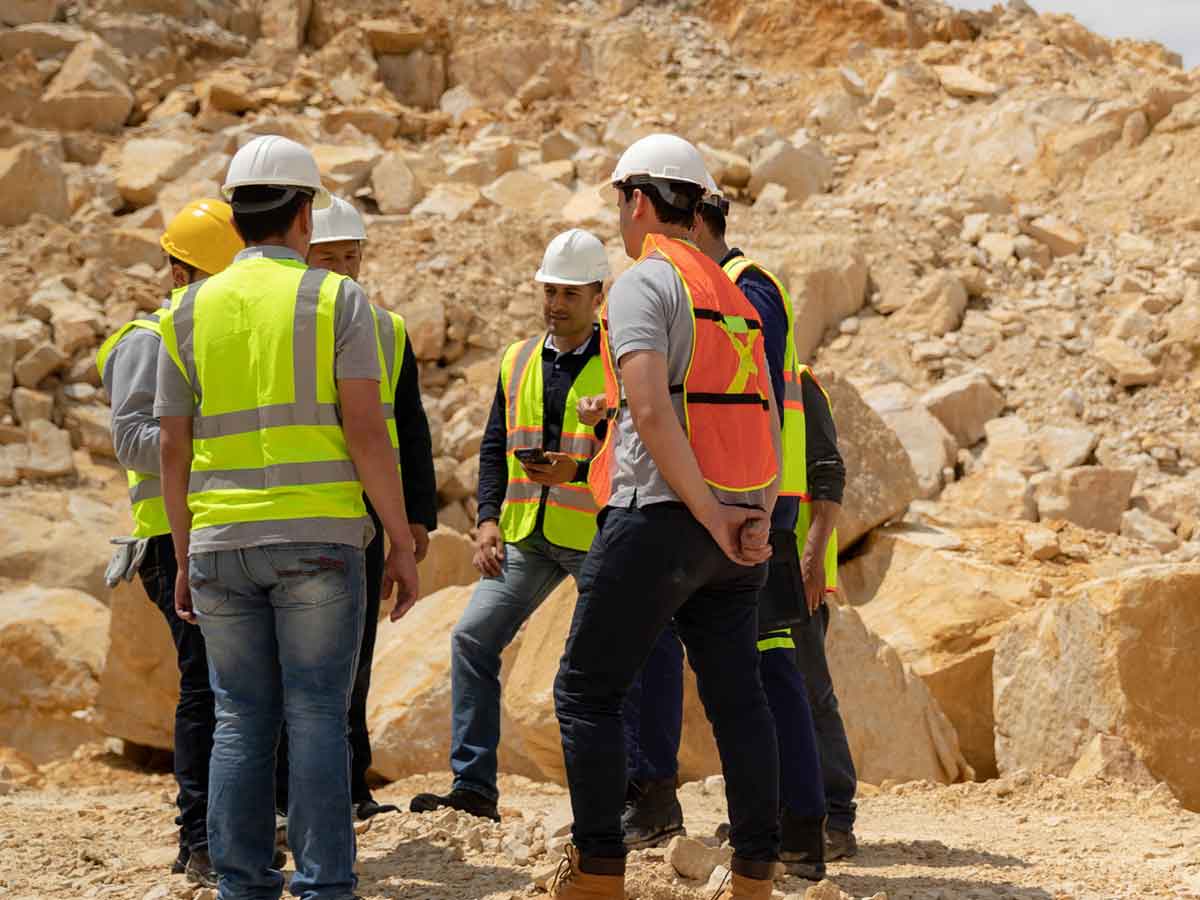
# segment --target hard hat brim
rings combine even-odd
[[[366,235],[346,234],[341,235],[323,236],[319,238],[314,238],[310,240],[310,246],[321,244],[345,241],[353,241],[364,242],[367,240]]]
[[[221,189],[222,198],[228,202],[232,202],[234,190],[239,187],[253,186],[276,187],[288,187],[314,191],[313,202],[313,210],[324,210],[332,205],[332,194],[323,186],[315,188],[309,184],[299,184],[294,181],[285,179],[256,179],[252,181],[241,181],[233,183],[226,183]]]
[[[542,283],[575,286],[583,286],[600,282],[603,282],[606,276],[585,280],[569,279],[558,276],[550,275],[540,268],[535,275],[535,281]]]

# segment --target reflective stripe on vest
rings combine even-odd
[[[671,388],[682,393],[685,429],[704,480],[717,491],[742,494],[767,488],[779,473],[771,435],[768,394],[771,389],[760,324],[753,306],[712,260],[690,244],[658,234],[648,234],[639,261],[656,252],[672,265],[687,295],[693,324],[692,351],[683,385]],[[615,428],[609,428],[603,448],[591,467],[589,481],[599,504],[606,504],[611,495]],[[602,316],[605,393],[610,414],[620,403],[617,371],[608,345],[606,309]]]
[[[541,349],[545,341],[543,337],[515,343],[506,350],[501,362],[501,383],[504,391],[507,439],[506,456],[508,482],[500,520],[501,531],[506,542],[517,542],[529,536],[536,527],[539,509],[544,496],[545,508],[542,526],[543,535],[551,544],[577,550],[588,550],[595,533],[598,508],[587,485],[568,483],[546,488],[532,481],[514,454],[517,449],[542,448],[544,437],[544,392]],[[588,360],[569,390],[563,412],[563,426],[559,449],[579,461],[591,460],[599,445],[592,428],[579,422],[577,407],[581,398],[601,393],[603,389],[603,369],[599,357]]]
[[[160,479],[157,474],[126,470],[126,476],[133,524],[132,535],[139,539],[152,537],[169,533],[170,529],[162,496]],[[148,317],[128,322],[109,337],[97,351],[96,364],[103,384],[106,365],[111,353],[121,341],[135,330],[141,329],[161,337],[160,317],[162,310],[157,310]]]
[[[396,394],[403,361],[406,341],[406,326],[403,318],[397,314],[372,306],[376,325],[376,333],[380,356],[383,377],[380,383],[380,390],[382,409],[393,449],[399,451],[399,443],[397,427],[394,415]],[[400,458],[397,454],[397,466]]]
[[[795,349],[794,330],[794,311],[790,296],[782,281],[760,264],[744,256],[738,256],[726,262],[722,269],[736,283],[750,269],[756,270],[770,280],[779,292],[786,313],[787,328],[783,377],[784,381],[784,408],[782,418],[783,469],[780,496],[796,497],[801,503],[796,528],[797,544],[802,555],[807,541],[812,511],[807,482],[807,466],[806,425],[803,396],[803,381],[806,377],[821,388],[810,368],[800,362]],[[838,545],[837,534],[835,529],[827,546],[825,555],[826,589],[830,592],[836,588]]]
[[[335,376],[334,325],[337,298],[344,277],[288,259],[253,257],[237,261],[220,274],[189,287],[176,308],[162,318],[163,346],[189,382],[197,401],[193,427],[193,456],[188,498],[195,530],[234,523],[296,519],[335,520],[365,517],[362,490],[341,429]]]
[[[796,645],[790,627],[769,632],[761,636],[757,643],[757,648],[760,653],[775,649],[783,649],[794,650]]]

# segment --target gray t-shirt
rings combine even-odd
[[[190,544],[191,553],[241,548],[280,543],[341,543],[363,548],[373,535],[373,527],[368,516],[348,519],[325,518],[268,520],[210,527],[193,531]],[[334,325],[335,379],[380,380],[381,375],[373,312],[365,293],[355,281],[343,279],[335,302]],[[164,348],[159,352],[157,371],[157,392],[153,411],[157,417],[195,415],[196,404],[192,386]],[[242,251],[234,261],[257,257],[304,261],[287,248],[255,246]],[[202,383],[197,392],[204,393]]]
[[[607,309],[609,342],[613,360],[619,368],[621,357],[631,352],[649,350],[666,356],[669,385],[680,385],[684,382],[691,358],[693,338],[693,324],[688,296],[673,266],[656,252],[633,266],[617,279],[609,293]],[[609,506],[640,507],[662,502],[679,502],[679,498],[665,480],[637,432],[628,408],[623,403],[615,422],[615,465]],[[713,489],[714,494],[721,502],[765,507],[765,491],[734,494]],[[682,394],[672,393],[671,400],[681,426],[687,431]]]
[[[153,412],[156,389],[156,371],[161,339],[153,332],[144,328],[133,328],[116,344],[106,361],[102,380],[110,396],[112,436],[117,459],[123,468],[145,474],[157,475],[159,471],[159,424]]]

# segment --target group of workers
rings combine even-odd
[[[506,348],[481,449],[475,565],[482,577],[451,638],[453,790],[413,797],[413,813],[449,807],[497,821],[502,652],[541,603],[569,574],[578,584],[578,600],[554,689],[575,823],[551,894],[564,900],[622,900],[627,850],[660,844],[685,830],[676,790],[682,715],[684,647],[716,739],[726,780],[732,865],[720,899],[770,898],[775,862],[806,878],[820,879],[827,859],[854,854],[855,774],[825,659],[826,595],[836,579],[836,518],[846,477],[827,396],[794,351],[792,302],[779,279],[725,242],[728,207],[692,143],[659,133],[630,145],[612,175],[625,253],[636,263],[612,283],[605,246],[587,231],[573,228],[550,241],[538,272],[546,331]],[[358,281],[366,226],[353,204],[327,194],[311,152],[288,138],[263,135],[242,146],[231,162],[220,199],[196,200],[170,222],[162,239],[175,287],[161,311],[120,328],[101,348],[96,362],[111,399],[116,456],[127,471],[134,527],[109,575],[139,579],[169,624],[178,653],[181,689],[174,734],[181,846],[173,870],[217,889],[221,900],[281,896],[286,849],[294,856],[291,893],[310,900],[354,898],[355,821],[396,809],[374,801],[366,781],[372,755],[364,719],[377,622],[386,603],[396,621],[420,596],[417,573],[437,512],[430,436],[402,317],[371,305]]]

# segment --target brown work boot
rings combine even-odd
[[[774,864],[769,862],[739,860],[735,858],[732,863],[734,871],[729,874],[712,900],[770,900],[774,887],[772,876]]]
[[[559,900],[625,900],[624,883],[625,859],[592,858],[582,859],[573,844],[567,844],[562,861],[551,885],[550,896]]]

